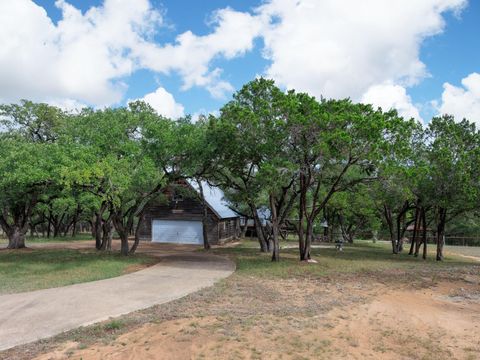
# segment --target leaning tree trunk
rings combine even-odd
[[[261,253],[262,252],[267,252],[269,251],[267,242],[266,241],[264,236],[261,222],[258,215],[257,210],[254,204],[249,204],[252,214],[254,221],[255,228],[260,246]]]
[[[135,229],[135,234],[134,243],[129,251],[130,254],[134,254],[139,244],[140,240],[140,235],[141,227],[143,223],[144,219],[144,213],[140,214],[137,225]]]
[[[415,243],[415,248],[414,257],[418,257],[420,246],[426,242],[427,230],[425,207],[421,207],[419,210],[418,217],[418,228],[422,227],[423,231],[422,232],[422,237],[420,240],[419,231],[421,230],[417,230],[416,236],[417,235]]]

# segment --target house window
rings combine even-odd
[[[174,193],[172,197],[172,201],[177,202],[182,201],[184,200],[182,195]]]

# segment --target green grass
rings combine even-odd
[[[113,319],[105,324],[104,326],[104,330],[107,331],[115,331],[120,329],[125,326],[124,322],[118,319]]]
[[[237,274],[258,277],[282,278],[303,277],[319,277],[338,274],[359,273],[372,273],[391,270],[405,271],[410,270],[446,270],[457,267],[471,267],[479,264],[472,260],[448,254],[443,262],[435,262],[434,248],[431,247],[426,262],[420,257],[416,258],[408,255],[408,249],[401,254],[393,255],[389,243],[373,243],[369,241],[359,241],[351,245],[345,246],[343,253],[331,248],[312,248],[312,258],[318,262],[317,264],[300,262],[298,258],[298,249],[289,248],[280,250],[280,263],[271,263],[269,254],[263,254],[259,252],[257,243],[253,241],[243,241],[239,246],[228,248],[219,248],[214,251],[218,254],[227,255],[235,259],[237,266]]]
[[[126,273],[129,267],[141,265],[149,265],[155,262],[154,258],[143,255],[136,255],[124,257],[117,253],[104,253],[93,250],[37,249],[27,249],[23,250],[0,250],[0,294],[15,293],[61,286],[115,277]]]
[[[45,237],[37,236],[33,236],[33,237],[28,235],[26,239],[26,245],[28,246],[29,243],[39,243],[62,242],[69,242],[76,241],[93,240],[91,234],[78,234],[74,237],[70,236],[59,236],[54,238],[53,236],[49,238]],[[0,234],[0,244],[6,244],[9,242],[4,235]]]

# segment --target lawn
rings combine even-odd
[[[45,249],[24,249],[20,250],[0,250],[0,294],[15,293],[61,286],[115,277],[139,268],[153,264],[156,259],[143,255],[137,255],[125,257],[115,253],[106,253],[89,250]]]
[[[74,237],[70,236],[63,236],[53,237],[53,236],[49,238],[40,236],[33,236],[27,235],[26,242],[27,248],[29,244],[36,243],[62,242],[69,242],[78,241],[93,240],[91,234],[78,234]],[[0,234],[0,245],[9,243],[7,239],[3,234]]]
[[[261,254],[258,250],[258,244],[253,241],[244,241],[239,246],[214,249],[215,253],[228,256],[235,260],[238,274],[269,278],[293,278],[304,277],[315,278],[340,274],[346,274],[373,273],[383,271],[413,271],[439,271],[459,267],[471,266],[473,261],[447,252],[445,260],[441,262],[435,261],[435,247],[430,245],[428,257],[425,261],[420,257],[416,258],[408,255],[408,249],[400,254],[392,254],[390,244],[382,242],[373,243],[369,241],[358,241],[353,244],[345,245],[343,251],[337,251],[332,244],[323,244],[320,248],[312,248],[312,259],[317,260],[316,264],[298,262],[298,249],[291,247],[291,242],[284,242],[280,254],[281,260],[277,263],[271,263],[269,254]]]
[[[477,336],[480,319],[478,315],[480,308],[480,264],[470,259],[448,255],[446,261],[439,263],[434,260],[433,247],[427,261],[404,254],[392,255],[388,244],[363,241],[346,247],[342,253],[325,247],[312,249],[316,264],[298,262],[298,249],[282,249],[280,263],[271,263],[269,255],[259,253],[257,242],[245,241],[236,246],[216,248],[210,251],[222,256],[228,256],[237,263],[237,270],[233,275],[211,287],[177,300],[59,335],[53,338],[0,353],[0,359],[23,359],[41,355],[42,359],[74,358],[79,359],[117,358],[214,359],[300,359],[367,358],[449,359],[453,358],[474,359],[480,350]],[[449,319],[441,323],[437,319]]]

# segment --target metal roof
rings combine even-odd
[[[203,181],[201,182],[203,190],[205,199],[209,206],[215,213],[220,219],[227,218],[233,218],[238,217],[238,214],[236,213],[228,207],[228,202],[224,198],[224,193],[220,188],[211,186],[206,182]],[[199,191],[198,185],[196,181],[188,181],[191,186],[197,191]]]

